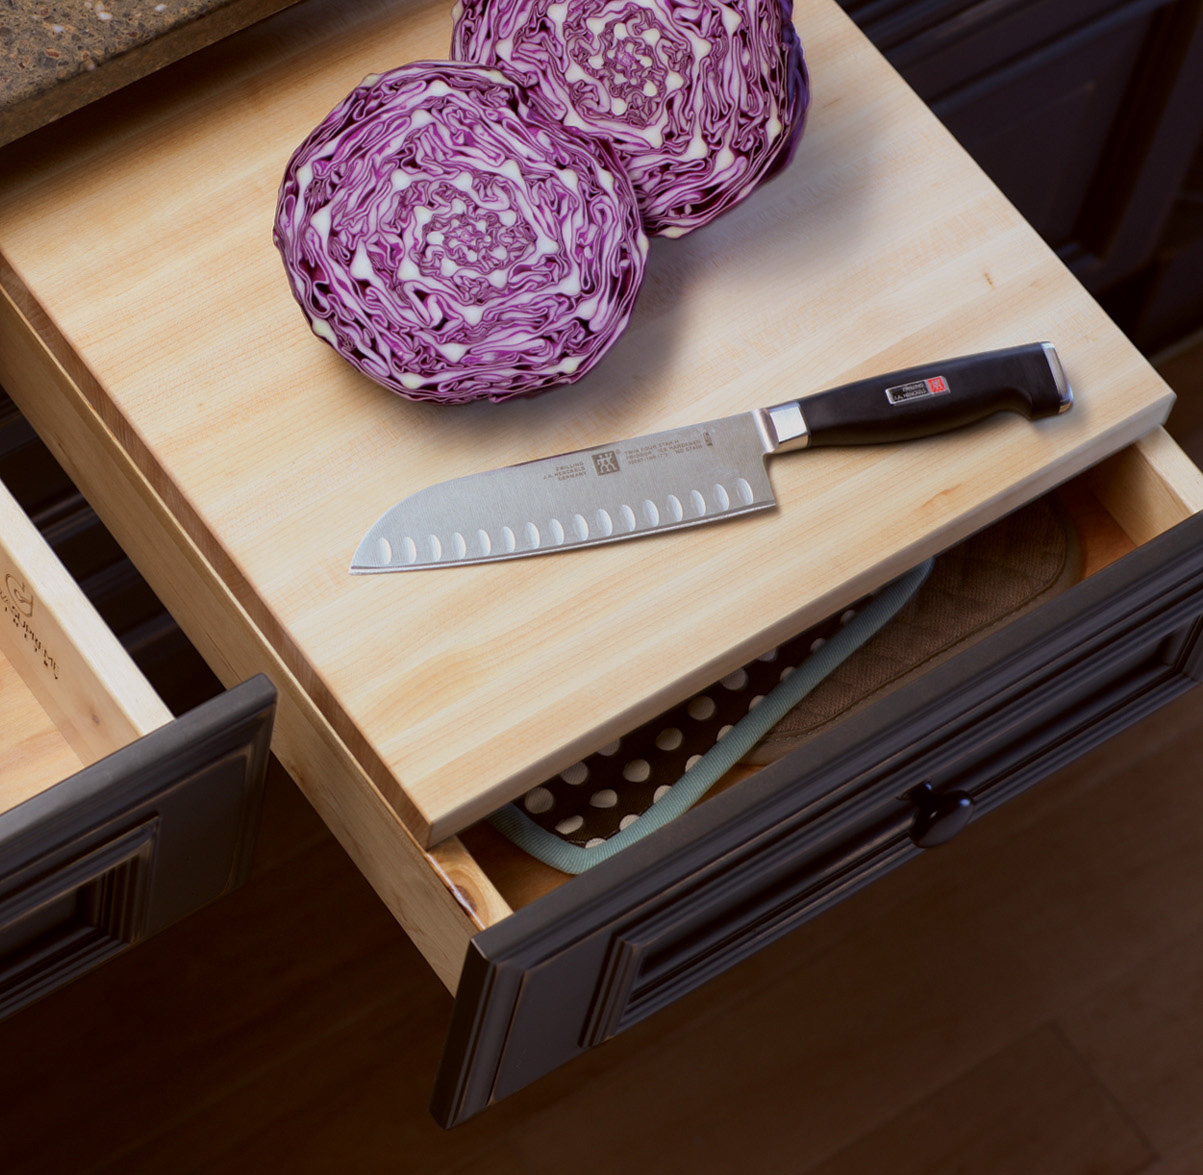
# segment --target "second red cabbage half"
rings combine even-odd
[[[731,208],[789,163],[802,133],[809,101],[809,81],[799,40],[792,22],[791,0],[457,0],[451,56],[497,67],[541,96],[564,123],[612,143],[634,185],[648,234],[675,237],[693,231]]]

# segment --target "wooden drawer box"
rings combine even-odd
[[[276,186],[292,147],[368,71],[445,54],[450,18],[443,4],[376,2],[349,11],[331,2],[300,5],[194,61],[8,149],[9,179],[0,181],[0,379],[223,682],[266,673],[280,694],[273,749],[458,1001],[434,1107],[450,1125],[638,1020],[946,834],[967,813],[980,814],[1194,681],[1203,477],[1161,431],[1173,394],[831,0],[800,3],[797,18],[817,90],[798,160],[732,215],[681,241],[657,242],[631,326],[591,383],[524,403],[443,410],[382,394],[305,333],[269,242]],[[1067,482],[1096,502],[1126,551],[1071,589],[781,762],[730,788],[628,851],[574,880],[552,876],[478,834],[487,813],[823,616]],[[1045,338],[1057,343],[1078,396],[1073,412],[1038,425],[1012,419],[879,453],[808,453],[773,463],[780,509],[759,519],[561,556],[406,575],[348,576],[348,559],[364,529],[398,497],[442,477],[721,415],[929,358]],[[63,226],[87,229],[85,248]]]
[[[10,1013],[195,910],[240,882],[247,866],[270,737],[275,692],[265,677],[252,680],[175,719],[0,481],[0,1016]]]

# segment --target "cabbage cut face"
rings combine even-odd
[[[809,84],[801,47],[792,22],[791,0],[457,0],[451,55],[456,59],[494,65],[529,88],[538,91],[564,123],[612,142],[637,191],[647,233],[673,237],[700,227],[736,204],[790,161],[802,132],[809,100]]]
[[[631,184],[608,147],[563,126],[514,82],[482,65],[419,61],[364,80],[300,145],[289,162],[280,190],[273,236],[294,294],[315,332],[365,375],[409,398],[451,403],[529,395],[579,378],[595,365],[626,324],[643,276],[647,245]]]

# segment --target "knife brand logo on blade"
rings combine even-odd
[[[772,508],[776,504],[766,466],[769,455],[816,446],[879,443],[917,438],[965,426],[1001,410],[1017,411],[1031,419],[1056,415],[1070,408],[1073,396],[1051,343],[1034,343],[899,371],[731,417],[461,477],[419,491],[385,511],[360,542],[349,570],[362,574],[488,562],[585,547],[684,528]]]

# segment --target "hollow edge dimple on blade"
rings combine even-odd
[[[514,527],[504,525],[493,534],[484,528],[467,527],[443,535],[405,536],[399,544],[383,535],[393,511],[387,512],[361,541],[350,569],[352,574],[371,574],[495,562],[577,550],[692,528],[767,510],[776,505],[771,493],[758,496],[747,478],[739,478],[733,492],[720,481],[710,487],[711,499],[695,488],[682,496],[670,492],[660,504],[646,498],[635,507],[628,503],[599,507],[588,520],[579,512],[565,522],[553,516],[539,522],[529,520]]]

